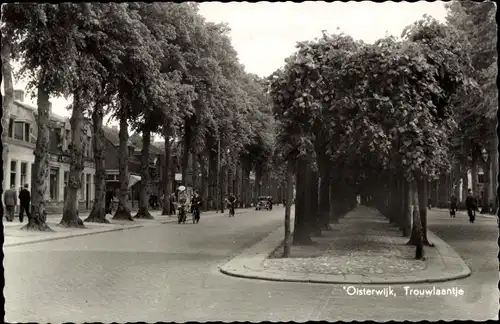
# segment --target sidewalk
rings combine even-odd
[[[492,218],[497,218],[497,216],[495,215],[485,214],[481,214],[478,212],[476,212],[476,219],[477,217]],[[439,212],[443,212],[448,214],[449,216],[449,209],[439,208],[435,208],[433,207],[430,211],[435,210]],[[459,210],[455,213],[468,217],[467,211]]]
[[[311,246],[291,246],[291,258],[282,258],[284,228],[279,229],[220,268],[221,272],[228,275],[253,279],[277,281],[326,283],[338,283],[389,284],[441,282],[467,277],[472,273],[460,256],[447,244],[428,230],[428,238],[436,247],[425,247],[425,261],[414,260],[415,247],[406,245],[408,238],[402,237],[398,229],[389,225],[388,220],[377,211],[361,205],[341,219],[339,224],[332,224],[333,230],[329,232],[323,231],[323,237],[313,238],[315,244]]]
[[[54,232],[41,232],[20,230],[22,226],[26,225],[27,219],[22,225],[16,217],[12,223],[3,220],[4,232],[4,247],[23,245],[80,236],[90,235],[108,232],[124,230],[170,223],[177,223],[177,216],[161,215],[162,210],[154,210],[150,212],[154,218],[153,220],[143,219],[134,219],[134,221],[118,220],[112,220],[112,215],[107,215],[106,219],[110,222],[109,224],[91,223],[84,222],[85,228],[66,228],[58,225],[62,217],[61,214],[47,215],[47,223]],[[208,217],[220,214],[214,211],[202,212],[202,217]],[[236,211],[236,214],[243,214],[252,209],[241,209]],[[80,213],[80,219],[84,220],[89,213]],[[192,215],[188,213],[187,222],[192,222]],[[135,215],[136,211],[133,211],[131,215]]]

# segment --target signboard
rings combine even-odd
[[[182,181],[182,173],[175,173],[175,181]]]
[[[71,160],[70,156],[63,155],[59,155],[57,158],[57,162],[70,163],[71,161]]]

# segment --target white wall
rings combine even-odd
[[[11,161],[16,161],[16,172],[14,185],[16,190],[17,190],[26,183],[28,184],[31,191],[31,177],[32,165],[34,162],[34,157],[33,150],[30,148],[16,145],[9,145],[9,153],[8,153],[6,169],[4,171],[4,178],[3,187],[4,191],[12,185],[10,181],[11,175]],[[64,202],[64,171],[69,173],[70,165],[66,163],[56,162],[53,157],[49,163],[49,168],[53,168],[58,170],[58,185],[57,198],[52,202]],[[87,180],[90,180],[89,197],[90,201],[94,200],[95,194],[95,185],[94,181],[95,173],[95,169],[90,165],[86,165],[83,171],[83,180],[82,189],[79,193],[79,200],[84,201],[86,200],[86,186]],[[25,182],[21,181],[21,163],[23,162],[27,163],[27,172]],[[46,180],[47,186],[45,197],[46,200],[50,201],[50,179],[48,175]],[[90,175],[90,179],[87,179],[87,174]]]

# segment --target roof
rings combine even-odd
[[[109,127],[105,126],[103,126],[103,128],[104,136],[115,146],[119,146],[120,141],[119,138],[119,131]],[[130,146],[135,146],[129,139],[128,144]]]
[[[38,109],[37,107],[27,103],[16,100],[14,100],[14,103],[22,107],[32,111],[36,114]],[[50,120],[58,122],[65,122],[69,120],[69,118],[58,115],[51,112],[49,116]]]

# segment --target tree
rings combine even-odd
[[[489,184],[492,180],[496,189],[497,180],[489,178],[490,164],[494,167],[493,174],[497,173],[497,163],[490,163],[497,160],[497,138],[495,134],[496,122],[496,112],[498,104],[498,94],[496,84],[497,64],[496,45],[495,3],[489,1],[478,3],[470,1],[452,1],[446,5],[448,12],[447,23],[462,35],[461,44],[470,56],[473,68],[469,73],[470,77],[474,78],[479,85],[481,91],[476,91],[473,95],[464,93],[460,95],[458,114],[460,129],[456,135],[459,139],[459,146],[456,150],[461,151],[462,146],[466,148],[467,155],[474,159],[471,163],[479,162],[484,172],[486,181],[484,189],[482,213],[488,212],[490,195]],[[483,159],[483,154],[472,153],[478,150],[486,150],[487,159]],[[485,131],[486,135],[480,132],[475,130]],[[495,209],[498,202],[494,201]]]
[[[37,122],[38,126],[37,141],[35,152],[35,161],[32,174],[32,212],[28,224],[23,229],[48,230],[44,207],[44,196],[46,189],[45,181],[48,171],[48,149],[49,95],[68,95],[74,91],[75,67],[77,48],[76,44],[77,28],[71,28],[80,17],[81,6],[73,4],[23,4],[9,4],[4,7],[3,17],[5,24],[6,34],[13,36],[12,41],[18,52],[22,68],[20,72],[28,77],[28,89],[37,89]],[[80,219],[78,223],[76,211],[70,225],[83,226]],[[79,179],[72,182],[78,183]]]
[[[10,115],[10,111],[13,104],[14,98],[13,71],[11,63],[12,54],[12,35],[10,34],[3,27],[1,36],[2,45],[1,52],[2,72],[4,87],[4,93],[5,95],[2,102],[2,130],[8,130]],[[7,158],[9,150],[7,144],[8,131],[3,131],[1,136],[2,142],[2,152],[3,170],[7,170]],[[3,188],[2,191],[0,194],[3,194]]]

